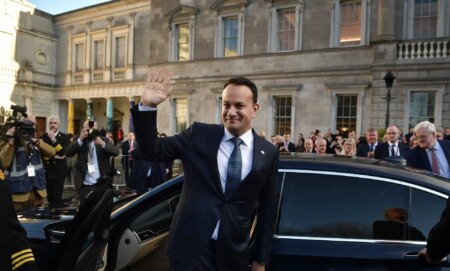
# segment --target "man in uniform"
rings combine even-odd
[[[60,122],[58,116],[50,116],[48,119],[48,125],[49,131],[40,138],[45,142],[54,148],[56,154],[52,157],[46,156],[43,157],[44,161],[44,166],[46,171],[47,187],[47,191],[49,206],[50,207],[58,208],[63,206],[62,197],[65,179],[68,173],[68,168],[65,157],[65,150],[69,143],[69,139],[67,135],[59,131]]]
[[[0,221],[2,221],[0,224],[0,248],[0,270],[31,271],[37,271],[37,268],[33,253],[26,238],[26,234],[19,222],[13,205],[10,192],[5,180],[4,170],[0,169]]]

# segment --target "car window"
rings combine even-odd
[[[366,239],[383,239],[383,225],[380,233],[378,225],[386,221],[385,212],[392,208],[405,210],[409,192],[409,188],[398,184],[357,177],[302,173],[287,173],[283,184],[277,231],[278,235],[314,237],[349,238]],[[388,238],[404,240],[404,236],[393,236],[396,238]]]
[[[147,240],[151,238],[169,230],[176,207],[177,207],[180,195],[179,194],[175,194],[161,201],[153,206],[149,208],[132,221],[129,227],[132,231],[136,232],[139,237],[141,241]]]
[[[420,231],[426,236],[427,236],[432,227],[438,222],[442,213],[446,206],[446,199],[434,194],[420,190],[416,189],[412,189],[412,193],[411,208],[409,214],[409,223]]]

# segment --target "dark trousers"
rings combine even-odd
[[[215,271],[217,270],[216,263],[216,249],[217,243],[215,240],[211,240],[208,244],[208,246],[206,250],[202,253],[197,261],[193,267],[188,267],[180,265],[172,261],[171,262],[171,266],[170,271]]]
[[[50,207],[62,207],[63,203],[62,200],[62,196],[64,187],[65,177],[61,178],[55,179],[48,179],[46,185],[48,202]]]

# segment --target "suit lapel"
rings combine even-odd
[[[246,177],[242,182],[237,192],[245,185],[253,179],[252,177],[254,173],[260,171],[262,166],[265,165],[266,154],[267,150],[264,150],[263,144],[264,140],[257,135],[254,130],[252,132],[254,140],[253,155],[252,167],[249,173]]]
[[[211,169],[213,169],[214,178],[214,186],[216,187],[217,193],[221,195],[222,196],[224,196],[221,183],[220,176],[218,168],[217,159],[218,153],[220,146],[221,141],[224,135],[224,126],[220,125],[216,127],[218,128],[211,129],[211,134],[209,134],[207,138],[208,146],[209,153],[208,154],[210,166]]]
[[[426,168],[426,170],[427,170],[431,172],[432,171],[431,164],[428,158],[426,150],[424,148],[420,148],[420,159],[425,162],[424,163]]]

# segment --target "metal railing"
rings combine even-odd
[[[115,157],[111,157],[110,163],[114,163],[114,167],[119,174],[113,175],[113,185],[116,191],[126,187],[125,178],[125,171],[123,167],[121,162],[124,157],[128,158],[130,155],[119,155]],[[69,167],[69,176],[66,178],[64,186],[66,188],[70,188],[75,189],[74,178],[74,170],[75,170],[74,166],[76,158],[75,156],[70,158],[65,159],[72,159],[68,161]],[[172,170],[173,170],[173,177],[174,177],[182,173],[183,168],[182,164],[180,160],[175,160]]]

